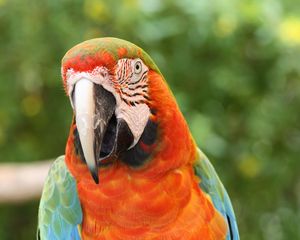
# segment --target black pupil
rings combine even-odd
[[[139,64],[136,64],[136,70],[139,70],[140,67]]]

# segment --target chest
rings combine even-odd
[[[226,228],[222,218],[213,208],[210,202],[203,193],[199,191],[198,184],[192,175],[191,170],[187,166],[182,168],[172,171],[162,177],[154,178],[147,178],[140,174],[132,174],[120,169],[115,169],[114,171],[101,174],[100,183],[97,185],[89,181],[80,181],[77,186],[83,212],[82,234],[84,239],[158,239],[184,239],[199,239],[200,233],[209,236],[219,232],[220,236],[226,231],[219,231]],[[223,239],[222,237],[218,237],[213,239]]]

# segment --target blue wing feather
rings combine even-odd
[[[214,168],[213,167],[206,156],[198,149],[199,157],[196,161],[194,165],[195,174],[201,179],[200,185],[201,189],[205,192],[210,196],[215,208],[222,214],[227,221],[228,225],[228,232],[226,240],[239,240],[239,236],[237,224],[234,212],[231,203],[230,199]]]
[[[67,168],[64,161],[64,156],[60,156],[53,164],[46,179],[44,186],[39,208],[38,229],[38,234],[37,238],[43,240],[79,240],[81,239],[78,226],[82,221],[82,212],[76,188],[76,183]]]

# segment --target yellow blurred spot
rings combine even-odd
[[[296,17],[289,17],[285,19],[284,19],[282,23],[280,25],[279,32],[279,36],[282,41],[289,45],[299,45],[300,43],[300,18]]]
[[[6,0],[0,0],[0,7],[4,5],[6,2]]]
[[[216,23],[215,26],[214,30],[216,35],[219,37],[225,37],[229,35],[236,29],[236,25],[237,25],[235,20],[229,17],[227,17],[223,16],[219,18]]]
[[[29,95],[24,98],[21,103],[21,107],[24,114],[29,117],[32,117],[36,115],[40,112],[42,105],[42,100],[39,96],[35,95]]]
[[[133,8],[137,6],[137,0],[124,0],[125,5],[130,7]]]
[[[94,20],[99,21],[101,21],[107,19],[109,16],[109,12],[105,3],[105,1],[93,0],[85,0],[84,5],[84,11],[86,15],[87,16]]]
[[[245,177],[252,178],[256,177],[259,173],[261,169],[261,167],[259,161],[255,157],[251,156],[247,156],[243,158],[239,164],[238,167],[240,171]]]
[[[240,8],[239,6],[239,8],[241,16],[247,21],[250,22],[255,22],[259,21],[259,17],[261,16],[261,12],[260,5],[257,1],[239,1]]]

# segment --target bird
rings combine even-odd
[[[38,217],[37,239],[46,240],[77,240],[81,239],[108,240],[239,240],[239,235],[237,222],[230,199],[214,168],[207,157],[198,147],[181,112],[174,96],[160,70],[148,54],[140,47],[128,41],[111,37],[104,37],[87,40],[71,48],[62,59],[61,71],[63,86],[73,111],[72,121],[64,155],[57,158],[50,169],[45,181],[39,206]]]

